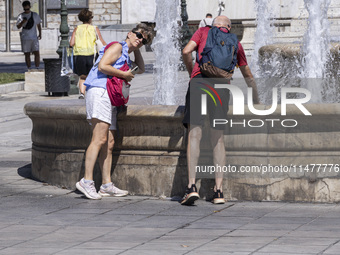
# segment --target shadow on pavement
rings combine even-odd
[[[33,178],[31,168],[32,164],[28,164],[24,166],[18,168],[18,171],[17,171],[20,176],[24,178],[28,178],[36,181],[39,181]]]

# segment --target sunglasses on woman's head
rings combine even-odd
[[[140,39],[144,39],[142,41],[143,45],[147,44],[147,41],[140,32],[131,31],[135,34],[136,34],[137,38]]]

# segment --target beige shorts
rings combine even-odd
[[[112,106],[106,89],[101,88],[97,87],[92,87],[86,91],[86,99],[85,97],[86,105],[86,109],[87,119],[91,125],[91,118],[95,118],[107,123],[110,124],[110,130],[116,130],[117,128],[116,123],[117,125],[117,108],[114,106]]]
[[[35,40],[21,40],[22,52],[27,53],[32,52],[39,51],[39,40],[37,39],[33,39]]]

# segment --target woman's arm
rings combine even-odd
[[[138,49],[134,51],[135,61],[131,63],[133,63],[133,67],[137,65],[139,69],[138,70],[137,74],[141,74],[145,72],[145,66],[143,58],[139,49]]]
[[[98,37],[105,47],[106,44],[107,46],[107,44],[104,39],[103,39],[99,29],[100,28],[96,27],[96,30]]]
[[[73,32],[70,40],[70,45],[72,48],[75,44],[75,35],[77,28],[78,27],[76,27]]]
[[[122,54],[122,46],[120,43],[116,43],[112,45],[105,51],[105,52],[102,58],[99,63],[98,68],[99,71],[103,73],[108,75],[117,77],[122,78],[128,81],[131,81],[134,77],[130,70],[126,72],[120,70],[115,68],[112,66],[119,58]]]

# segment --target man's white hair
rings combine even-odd
[[[220,16],[216,17],[213,21],[213,26],[216,26],[227,27],[228,25],[231,26],[231,22],[229,18],[225,16]]]

